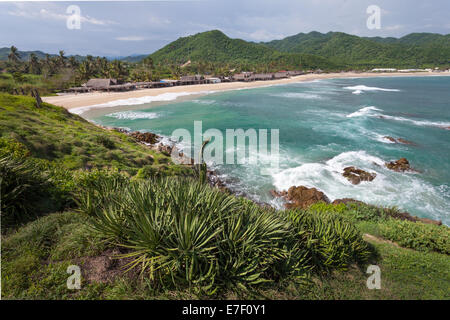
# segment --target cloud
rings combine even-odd
[[[402,25],[394,25],[390,26],[384,27],[385,30],[390,31],[394,31],[399,30],[404,28],[404,26]]]
[[[19,17],[34,19],[48,19],[61,21],[66,20],[72,15],[67,14],[63,14],[55,12],[45,9],[41,9],[38,11],[26,11],[22,9],[21,10],[9,11],[8,10],[8,14],[12,16]],[[95,25],[101,25],[103,26],[117,24],[116,22],[109,20],[102,20],[91,17],[87,15],[80,15],[81,23],[87,23]]]
[[[147,38],[139,36],[126,36],[122,37],[116,37],[115,40],[124,41],[142,41],[147,40]]]

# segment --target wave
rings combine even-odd
[[[345,117],[350,118],[359,117],[368,115],[373,111],[384,111],[373,106],[367,106],[369,107],[364,107],[355,112],[348,115]]]
[[[113,107],[146,104],[154,102],[160,102],[171,101],[175,100],[180,97],[184,96],[200,94],[205,94],[214,93],[214,91],[202,91],[200,92],[169,92],[154,96],[147,96],[135,98],[121,99],[112,101],[107,103],[87,106],[75,108],[68,110],[72,113],[80,115],[81,114],[92,109]]]
[[[430,218],[443,220],[446,224],[450,224],[450,217],[448,213],[449,200],[442,187],[436,187],[421,179],[419,174],[401,174],[391,171],[384,167],[384,160],[376,156],[371,155],[364,151],[351,151],[342,153],[323,163],[316,162],[303,164],[299,166],[279,171],[272,175],[273,184],[278,191],[287,190],[292,186],[300,186],[313,187],[322,191],[332,200],[343,198],[351,198],[376,205],[389,206],[396,206],[413,214],[417,212],[427,212]],[[375,172],[378,176],[371,182],[363,182],[358,185],[351,184],[342,174],[344,167],[355,166],[369,172]]]
[[[296,99],[305,99],[309,100],[318,99],[323,99],[323,97],[317,94],[313,93],[306,93],[308,92],[302,93],[298,93],[290,92],[292,93],[276,94],[271,95],[274,97],[278,97]]]
[[[446,129],[450,127],[450,122],[438,122],[423,120],[414,120],[402,117],[391,116],[382,114],[376,115],[378,118],[391,120],[403,122],[411,123],[418,126],[426,126],[437,127]]]
[[[390,89],[375,87],[370,87],[363,85],[356,85],[358,86],[354,86],[344,87],[344,89],[351,90],[354,92],[352,93],[358,95],[366,91],[375,91],[394,92],[398,92],[401,90],[395,89]]]
[[[439,121],[417,120],[401,117],[386,115],[380,112],[383,110],[373,106],[364,107],[355,112],[351,113],[346,116],[348,118],[352,118],[368,116],[377,118],[410,123],[419,126],[437,127],[441,128],[446,129],[450,128],[450,122]],[[374,111],[378,111],[380,113],[375,113]]]
[[[127,111],[122,111],[124,112],[120,112],[112,113],[105,116],[115,118],[121,120],[126,120],[147,119],[155,119],[159,117],[158,113],[147,112]]]

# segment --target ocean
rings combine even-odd
[[[99,124],[142,131],[150,131],[169,137],[175,129],[183,128],[192,132],[194,121],[202,121],[203,131],[214,127],[225,133],[225,129],[279,129],[279,169],[269,169],[269,174],[261,174],[261,164],[230,165],[209,163],[235,192],[241,193],[253,199],[279,206],[280,202],[272,198],[270,189],[285,190],[292,186],[314,187],[324,192],[330,199],[351,198],[372,204],[399,208],[417,216],[441,220],[450,226],[450,77],[383,77],[321,80],[317,81],[222,92],[193,97],[182,101],[174,100],[164,105],[153,106],[155,98],[150,101],[135,99],[116,103],[113,108],[102,108],[102,114],[89,119]],[[342,176],[343,167],[353,166],[378,174],[373,181],[354,185]],[[396,160],[406,157],[416,171],[402,173],[391,171],[384,167],[385,162]],[[386,136],[408,140],[414,144],[398,144],[388,140]],[[164,100],[168,101],[172,98],[164,96]]]

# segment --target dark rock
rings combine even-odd
[[[425,224],[431,224],[439,226],[442,226],[442,221],[438,221],[426,218],[421,218],[415,217],[419,223],[420,222],[421,222]]]
[[[351,183],[356,185],[362,182],[363,181],[372,181],[375,179],[376,175],[375,173],[369,173],[363,170],[353,167],[348,167],[344,169],[343,176],[347,178]]]
[[[409,162],[406,158],[402,158],[394,162],[390,162],[385,164],[388,169],[398,172],[411,171],[412,169],[410,166]]]
[[[138,141],[143,142],[150,144],[155,144],[159,141],[160,137],[157,135],[153,133],[147,132],[143,133],[139,132],[134,132],[130,134],[130,135]]]
[[[158,146],[157,150],[163,154],[167,156],[170,156],[172,152],[172,147],[166,145],[162,145],[162,144]]]
[[[414,145],[414,143],[410,141],[400,138],[394,138],[390,136],[385,136],[384,138],[394,143],[404,144],[409,145]]]
[[[270,192],[276,197],[280,197],[284,198],[287,202],[284,206],[288,209],[299,208],[305,209],[315,203],[320,202],[330,203],[328,197],[322,192],[314,188],[309,188],[302,186],[297,187],[293,186],[287,191],[278,192],[274,190]]]
[[[334,205],[345,204],[351,203],[364,204],[365,204],[364,202],[349,198],[346,198],[342,199],[337,199],[331,203]]]
[[[413,145],[414,145],[414,143],[410,141],[400,138],[397,138],[397,142],[402,144]]]

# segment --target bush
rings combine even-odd
[[[353,259],[360,261],[366,257],[364,242],[354,228],[339,219],[324,216],[318,219],[302,215],[298,212],[283,213],[261,207],[250,201],[228,195],[201,182],[190,179],[173,178],[127,181],[118,178],[102,177],[91,187],[79,193],[78,198],[80,210],[91,217],[93,227],[111,243],[129,248],[130,252],[122,256],[133,259],[128,265],[129,269],[138,268],[157,284],[161,286],[174,285],[184,285],[211,293],[220,288],[231,286],[245,289],[262,283],[287,279],[305,279],[311,270],[346,266]],[[316,268],[315,263],[324,265]]]
[[[396,242],[401,246],[421,251],[433,251],[445,254],[450,254],[450,232],[448,227],[444,226],[438,226],[420,223],[420,222],[401,221],[401,220],[390,219],[380,224],[380,232],[382,237]]]
[[[15,159],[11,157],[0,158],[0,190],[1,208],[2,232],[8,228],[30,220],[36,217],[41,213],[46,211],[48,204],[45,200],[49,198],[48,193],[51,188],[51,184],[48,176],[39,169],[35,164],[26,158],[20,159]]]
[[[287,215],[294,225],[295,231],[304,241],[307,245],[310,258],[314,267],[319,271],[327,271],[334,268],[343,269],[347,268],[352,262],[365,263],[369,258],[371,253],[367,244],[362,238],[361,234],[354,225],[350,223],[343,217],[331,211],[315,211],[314,207],[304,211],[297,210],[287,212]],[[339,212],[342,208],[335,208]]]

